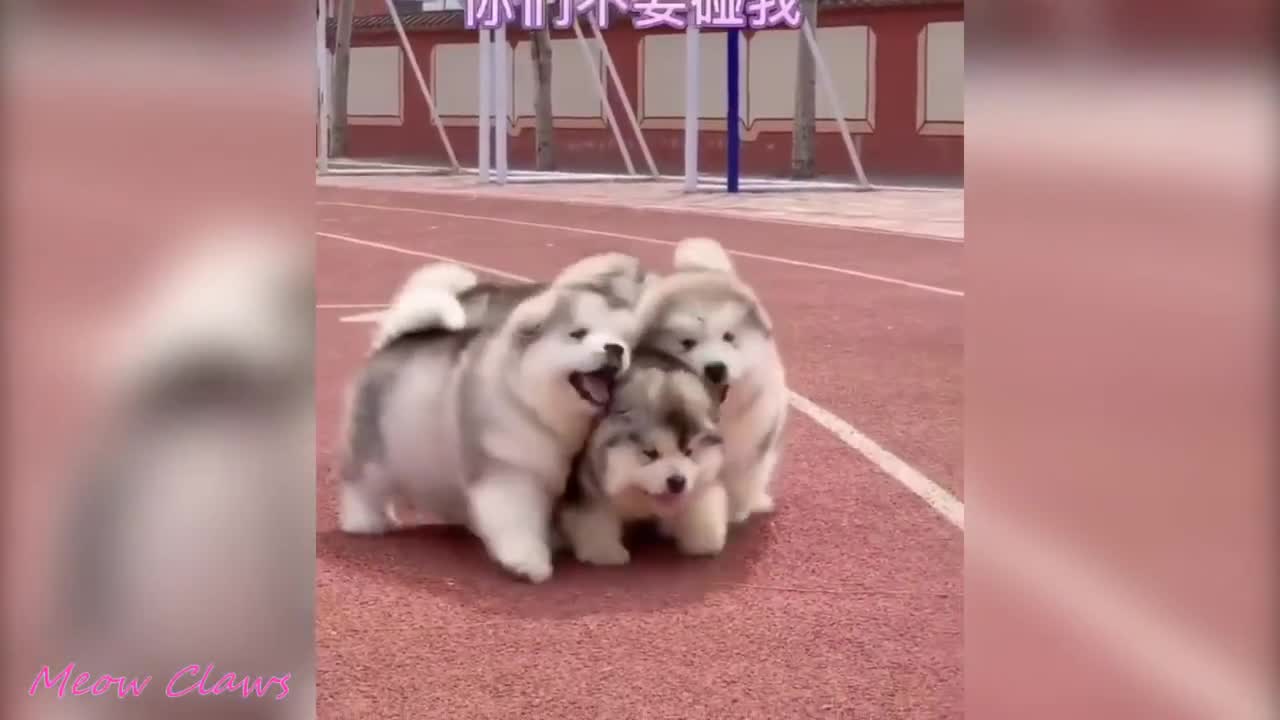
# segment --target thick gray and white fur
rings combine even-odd
[[[637,350],[630,369],[616,388],[610,411],[596,428],[579,458],[557,514],[558,527],[578,561],[602,565],[626,564],[631,556],[623,541],[626,527],[636,521],[656,521],[661,534],[673,538],[681,551],[691,555],[714,555],[724,548],[728,526],[728,498],[719,477],[722,460],[722,442],[716,424],[719,409],[715,389],[674,360],[659,353]]]
[[[638,328],[629,299],[617,297],[619,288],[633,300],[643,276],[634,258],[609,254],[576,262],[549,284],[482,285],[457,265],[437,264],[417,271],[400,291],[376,333],[374,347],[349,394],[339,514],[340,527],[348,533],[381,533],[394,526],[387,507],[399,500],[446,523],[467,525],[483,542],[490,556],[508,571],[536,583],[552,575],[550,533],[554,503],[563,493],[573,460],[610,399],[614,380],[627,369]]]
[[[637,347],[654,348],[672,356],[719,388],[722,398],[719,426],[724,442],[721,479],[728,493],[731,521],[740,523],[755,513],[769,513],[774,507],[772,480],[781,454],[781,445],[789,398],[784,368],[775,340],[771,320],[755,293],[740,279],[727,253],[716,241],[706,238],[689,238],[676,245],[673,274],[650,282],[637,311],[644,330]]]

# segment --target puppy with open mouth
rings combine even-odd
[[[466,270],[451,264],[426,265],[410,278],[381,322],[370,357],[357,378],[349,398],[339,520],[341,528],[348,533],[382,533],[396,525],[387,508],[399,500],[448,524],[465,524],[483,541],[491,557],[510,572],[537,583],[552,576],[551,530],[556,499],[563,494],[572,461],[610,401],[616,380],[628,369],[636,327],[629,299],[616,297],[619,286],[634,300],[638,262],[625,256],[609,255],[583,259],[548,284],[482,285]]]
[[[557,512],[558,527],[578,561],[604,566],[629,563],[630,554],[623,541],[626,528],[635,522],[656,522],[661,533],[674,539],[681,552],[692,555],[718,554],[725,545],[728,522],[728,498],[719,480],[723,444],[715,426],[720,406],[713,387],[675,360],[655,352],[636,351],[630,371],[618,382],[609,413],[602,419],[575,462],[575,468]]]

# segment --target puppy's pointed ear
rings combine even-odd
[[[591,286],[609,281],[615,278],[623,277],[635,279],[640,275],[640,264],[637,258],[622,253],[610,252],[590,256],[577,260],[562,270],[551,283],[555,285],[584,285]]]
[[[546,291],[533,296],[522,302],[514,308],[509,317],[506,326],[517,340],[527,344],[539,338],[544,331],[549,319],[555,311],[561,299],[557,293],[550,291]]]
[[[693,237],[682,240],[677,244],[674,255],[674,266],[677,271],[713,271],[722,272],[732,275],[736,275],[736,271],[728,254],[720,244],[713,239],[705,237]]]
[[[620,253],[613,252],[590,256],[579,260],[562,270],[552,282],[553,286],[588,289],[607,297],[616,299],[629,306],[634,306],[651,280],[649,275],[637,258]]]
[[[770,316],[758,300],[755,300],[750,311],[747,315],[747,322],[756,327],[767,337],[771,337],[773,333],[773,325]]]
[[[642,336],[652,331],[660,319],[669,311],[670,307],[684,286],[679,275],[669,275],[665,277],[651,276],[644,284],[635,306],[634,314]]]

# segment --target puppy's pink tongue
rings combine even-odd
[[[593,376],[588,375],[583,377],[582,387],[596,404],[605,405],[609,399],[609,388],[607,382]]]

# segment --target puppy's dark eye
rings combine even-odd
[[[585,338],[588,333],[587,329],[581,328],[570,333],[569,336],[574,339],[579,340]]]
[[[723,336],[723,340],[728,343],[733,343],[736,339],[734,334],[731,332],[726,332]]]
[[[654,449],[647,449],[642,452],[646,458],[651,461],[655,461],[659,458],[659,453]]]
[[[683,454],[687,457],[691,457],[693,453],[693,448],[688,446],[681,448]]]
[[[697,345],[697,341],[693,339],[685,339],[681,341],[682,348],[687,351],[692,349]]]

